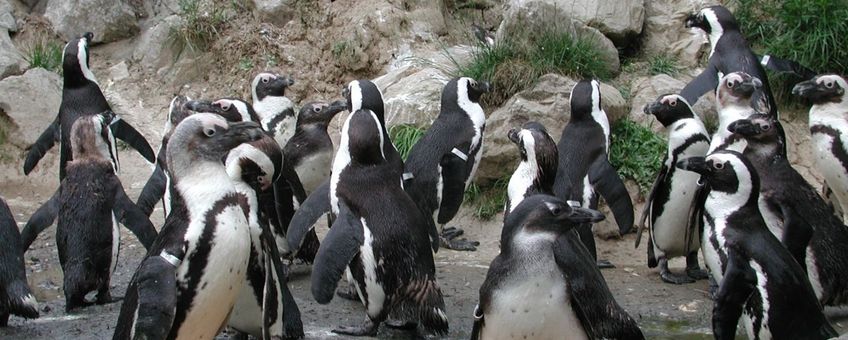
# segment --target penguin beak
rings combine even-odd
[[[749,95],[762,88],[762,81],[755,77],[751,77],[750,79],[745,79],[737,86],[737,90],[741,92],[744,95]]]
[[[571,213],[566,216],[567,220],[573,223],[579,224],[588,223],[595,223],[604,220],[605,216],[601,212],[591,209],[584,208],[580,207],[571,207]]]
[[[214,107],[210,101],[202,100],[191,100],[184,104],[185,109],[200,113],[219,113],[219,111]]]
[[[661,106],[661,104],[657,102],[653,102],[645,105],[643,109],[644,114],[649,115],[654,115],[658,110]]]
[[[347,101],[345,100],[338,100],[333,102],[325,109],[325,113],[329,115],[332,117],[336,115],[338,113],[347,109]]]
[[[701,24],[702,22],[698,13],[692,13],[685,19],[684,26],[687,28],[691,28],[696,27],[701,28]]]
[[[689,157],[691,158],[684,159],[676,163],[677,168],[685,170],[690,171],[703,175],[709,175],[709,168],[707,165],[705,157]]]
[[[514,128],[513,128],[508,131],[507,136],[511,142],[516,143],[514,144],[519,145],[520,141],[518,130]]]
[[[251,142],[262,138],[265,134],[261,127],[258,123],[247,121],[249,122],[237,122],[229,123],[227,131],[224,135],[224,139],[232,142],[233,147],[243,143]]]
[[[492,88],[491,89],[491,84],[488,82],[482,81],[484,82],[478,82],[477,87],[476,89],[480,92],[482,93],[486,93],[491,92]]]
[[[82,36],[83,38],[87,40],[88,44],[89,43],[93,40],[94,36],[95,35],[91,32],[85,32]]]
[[[286,83],[285,87],[291,86],[295,84],[295,80],[291,77],[284,77]]]
[[[745,136],[757,135],[760,131],[758,125],[747,119],[742,120],[738,120],[732,123],[727,127],[728,131],[732,133],[736,133]]]
[[[814,92],[818,89],[818,85],[815,79],[805,81],[801,82],[795,85],[792,90],[792,94],[800,97],[807,98]]]

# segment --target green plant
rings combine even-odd
[[[254,68],[254,64],[252,60],[248,57],[244,57],[239,60],[238,65],[239,69],[246,71],[252,70]]]
[[[635,180],[639,186],[642,193],[646,193],[651,187],[656,175],[660,169],[662,161],[666,151],[666,143],[664,139],[654,133],[649,129],[629,120],[624,119],[617,122],[612,126],[610,146],[610,161],[621,176]]]
[[[412,148],[423,136],[426,130],[409,124],[399,124],[389,128],[389,134],[402,159],[405,161],[407,159]]]
[[[680,68],[678,64],[677,60],[672,57],[667,56],[663,55],[658,55],[653,57],[649,61],[649,68],[651,75],[667,74],[673,76],[679,72]]]
[[[38,40],[27,49],[26,59],[32,68],[40,67],[50,71],[59,72],[61,71],[63,52],[63,47],[59,43],[42,38]]]
[[[466,191],[464,197],[464,204],[473,206],[474,212],[474,216],[483,220],[488,220],[504,210],[507,198],[507,187],[509,183],[510,176],[505,176],[494,181],[486,185],[480,186],[475,183],[471,184]]]
[[[200,0],[179,0],[178,3],[182,20],[179,24],[171,28],[169,35],[170,40],[177,48],[180,52],[187,48],[192,51],[205,51],[209,49],[211,45],[218,37],[226,22],[226,18],[224,12],[226,6],[223,5],[214,0],[209,2],[210,9],[204,9]]]

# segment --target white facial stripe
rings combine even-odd
[[[601,126],[605,135],[606,145],[605,149],[608,154],[609,151],[610,126],[608,118],[606,114],[603,110],[601,106],[600,97],[600,90],[598,82],[593,79],[591,83],[592,89],[592,115],[593,119]]]
[[[600,92],[599,85],[596,80],[592,80],[591,84],[592,88],[592,106],[593,110],[598,109],[600,109]]]
[[[339,214],[338,198],[335,194],[339,179],[340,173],[351,161],[349,147],[349,131],[350,121],[354,114],[349,114],[343,125],[338,150],[333,160],[330,184],[330,192],[331,208],[334,214]]]
[[[85,78],[97,84],[97,81],[87,64],[87,60],[86,43],[85,39],[79,39],[78,46],[78,51],[77,55],[79,64]]]
[[[380,140],[380,151],[383,158],[384,159],[386,159],[384,148],[384,137],[382,131],[382,127],[380,123],[378,118],[374,112],[369,110],[370,111],[368,111],[373,119],[375,124],[377,128],[377,132]]]
[[[352,81],[348,87],[350,93],[351,101],[351,113],[352,113],[362,108],[362,103],[363,97],[361,88],[358,81]]]
[[[218,115],[210,113],[196,113],[186,118],[186,120],[195,120],[200,121],[204,128],[214,128],[215,126],[219,126],[224,128],[228,128],[227,121],[222,117]]]
[[[717,17],[713,10],[708,8],[704,8],[701,12],[706,20],[709,22],[711,31],[709,34],[709,38],[711,46],[710,55],[711,56],[714,54],[716,46],[718,42],[723,34],[723,29],[719,22]]]
[[[477,103],[472,102],[468,96],[468,82],[472,79],[464,77],[457,80],[457,98],[459,107],[466,113],[473,124],[475,134],[472,140],[472,144],[471,149],[475,149],[482,139],[482,131],[485,126],[485,122],[486,118],[481,106]]]
[[[266,154],[252,145],[244,143],[235,148],[229,153],[225,162],[228,174],[231,178],[241,180],[241,169],[238,159],[245,158],[251,160],[260,167],[266,176],[273,178],[275,175],[275,169],[273,163]]]
[[[252,121],[251,117],[250,117],[248,108],[246,103],[239,101],[231,101],[231,104],[234,105],[240,114],[242,118],[242,121],[247,122]]]
[[[251,87],[252,96],[253,100],[254,103],[258,101],[258,94],[257,96],[256,90],[260,82],[264,79],[268,79],[269,80],[274,79],[277,77],[273,74],[264,72],[257,75],[256,75],[252,82]]]

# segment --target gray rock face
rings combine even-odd
[[[94,42],[111,42],[131,37],[139,32],[139,26],[132,8],[123,1],[107,0],[49,0],[44,16],[49,20],[55,30],[67,41],[89,31],[94,33]]]
[[[0,29],[4,29],[12,32],[16,32],[18,28],[16,21],[13,14],[14,8],[10,0],[0,0]]]
[[[648,51],[658,51],[665,55],[675,57],[681,66],[688,67],[696,66],[699,62],[702,54],[706,51],[707,39],[703,31],[696,29],[688,29],[684,27],[684,21],[687,15],[706,6],[709,1],[689,0],[655,0],[646,2],[645,6],[646,14],[644,33],[642,41],[644,49]]]
[[[295,15],[294,0],[252,0],[255,10],[255,15],[259,20],[279,26],[283,26],[291,20]]]
[[[154,69],[165,66],[168,62],[172,61],[173,57],[170,53],[169,42],[169,33],[172,28],[177,26],[182,19],[176,15],[171,15],[158,21],[148,28],[143,31],[138,40],[132,54],[133,60],[138,62],[143,68]]]
[[[4,78],[8,76],[21,74],[28,67],[28,63],[24,58],[24,56],[20,53],[12,42],[7,31],[3,29],[0,29],[0,79]]]
[[[597,29],[620,46],[629,44],[628,39],[635,37],[641,33],[645,15],[645,0],[551,0],[550,2],[562,8],[575,19]]]
[[[650,128],[655,132],[663,131],[662,124],[657,121],[653,116],[649,116],[643,113],[643,109],[645,105],[654,101],[661,95],[672,93],[678,93],[684,88],[687,83],[683,81],[673,78],[668,75],[663,74],[650,77],[643,77],[635,79],[632,83],[631,90],[631,109],[629,113],[629,119],[642,125]],[[693,106],[693,110],[704,122],[717,121],[714,96],[709,95],[705,95]]]
[[[52,122],[58,112],[61,101],[62,85],[61,78],[55,73],[39,68],[29,70],[21,76],[12,76],[0,81],[0,107],[8,116],[16,128],[10,138],[13,143],[25,146],[34,142],[45,128]]]
[[[517,147],[507,138],[507,133],[510,129],[519,127],[528,121],[536,121],[544,125],[554,140],[558,141],[565,126],[570,118],[570,92],[577,81],[567,77],[553,74],[543,75],[536,85],[515,95],[502,107],[489,115],[486,129],[483,156],[477,174],[477,180],[487,181],[507,176],[513,172],[519,161],[519,155]],[[627,104],[617,89],[605,84],[601,84],[602,106],[606,112],[611,123],[623,118],[629,111]]]

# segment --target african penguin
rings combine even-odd
[[[337,177],[338,212],[337,217],[320,247],[313,266],[311,285],[313,297],[321,304],[330,303],[343,272],[347,272],[366,311],[368,318],[363,326],[339,327],[333,332],[351,335],[376,335],[379,325],[389,317],[396,320],[419,322],[427,332],[443,335],[448,332],[448,324],[443,297],[436,278],[433,255],[429,242],[427,217],[421,213],[413,200],[404,192],[395,176],[396,166],[388,161],[383,151],[387,142],[382,135],[383,128],[377,115],[369,110],[358,110],[348,116],[342,130],[342,137],[336,158],[349,159],[349,163]]]
[[[5,201],[0,196],[0,237],[3,241],[4,247],[0,248],[0,327],[7,327],[10,314],[17,315],[26,318],[39,318],[38,304],[27,282],[24,258],[24,250],[21,246],[19,229],[13,215]]]
[[[716,106],[718,118],[718,127],[712,137],[710,146],[708,153],[718,150],[729,148],[739,140],[733,139],[728,139],[731,135],[727,128],[732,123],[737,120],[746,118],[751,115],[758,112],[750,106],[750,98],[762,84],[760,80],[742,72],[734,72],[723,76],[716,90]]]
[[[811,80],[799,83],[793,89],[793,94],[809,100],[812,104],[809,114],[809,124],[816,163],[818,169],[822,174],[828,187],[832,192],[843,214],[848,212],[848,136],[848,112],[848,83],[845,78],[831,74],[819,76]],[[848,216],[840,215],[843,221],[848,221]]]
[[[707,274],[700,269],[697,256],[700,245],[697,227],[689,224],[689,213],[694,201],[699,176],[694,173],[677,169],[675,165],[678,161],[688,157],[705,156],[710,142],[709,136],[703,123],[683,97],[675,94],[666,94],[644,107],[645,114],[654,116],[668,130],[668,148],[664,160],[645,205],[640,224],[649,229],[648,252],[648,265],[651,269],[659,265],[661,278],[664,282],[678,284],[695,282],[695,280],[707,278]],[[668,268],[668,259],[685,256],[687,262],[686,273],[679,275],[671,273]],[[636,239],[637,248],[641,238],[641,226]]]
[[[111,303],[110,280],[117,264],[120,246],[119,219],[135,233],[145,248],[150,248],[158,234],[146,215],[128,198],[110,160],[103,156],[108,147],[105,136],[109,131],[109,124],[114,118],[114,113],[107,111],[102,113],[78,118],[71,129],[69,139],[72,151],[72,160],[68,162],[66,176],[60,183],[55,203],[58,208],[58,220],[56,232],[56,243],[64,278],[64,291],[67,311],[90,305],[85,295],[97,291],[95,304]],[[40,209],[31,219],[38,220],[37,213],[45,211]],[[26,233],[33,224],[29,222],[25,228]],[[49,201],[45,205],[55,204]]]
[[[475,250],[479,242],[458,238],[463,232],[458,228],[445,229],[444,225],[452,220],[463,201],[464,193],[474,176],[482,154],[486,116],[479,102],[482,95],[490,91],[491,87],[488,82],[482,82],[466,77],[452,79],[443,87],[440,113],[418,142],[413,146],[405,163],[404,188],[418,205],[425,216],[433,216],[441,227],[438,237],[442,246],[454,250]],[[436,231],[432,230],[430,235],[435,235]]]
[[[173,132],[173,130],[184,118],[193,113],[184,106],[191,99],[185,96],[179,95],[173,98],[169,105],[168,116],[165,125],[161,144],[158,151],[154,169],[138,197],[136,203],[148,217],[150,216],[156,203],[164,197],[163,212],[166,217],[170,209],[170,195],[167,191],[168,185],[168,175],[166,162],[167,146],[168,140]]]
[[[216,114],[197,113],[186,118],[177,126],[168,143],[166,159],[171,177],[172,211],[167,217],[158,237],[137,269],[127,291],[113,339],[148,338],[213,339],[226,324],[228,316],[244,284],[250,249],[250,234],[248,222],[248,199],[235,188],[221,160],[230,150],[244,143],[259,139],[265,134],[259,125],[253,122],[228,122]]]
[[[736,151],[720,150],[705,157],[694,157],[685,159],[676,164],[679,168],[700,173],[711,186],[704,208],[704,217],[708,230],[704,231],[705,256],[708,266],[720,284],[714,303],[712,316],[713,332],[717,339],[734,339],[740,316],[750,339],[769,339],[773,337],[789,339],[829,339],[838,335],[828,322],[803,270],[786,249],[768,230],[758,208],[759,178],[755,169],[747,159]],[[712,247],[719,252],[714,253],[705,249]]]
[[[598,194],[602,195],[612,211],[622,235],[630,231],[633,225],[633,206],[629,195],[615,168],[608,161],[610,127],[608,119],[601,105],[601,94],[598,81],[593,80],[581,80],[572,88],[570,100],[571,117],[564,129],[558,145],[559,157],[559,164],[553,189],[556,197],[582,208],[597,209],[599,199]],[[597,256],[591,222],[577,227],[580,237],[596,261]],[[605,267],[613,266],[607,260],[600,260],[598,265]]]
[[[537,122],[532,121],[524,124],[521,129],[509,129],[507,138],[518,147],[521,161],[510,178],[507,189],[507,200],[504,212],[504,220],[505,222],[510,212],[516,208],[522,200],[536,194],[545,194],[552,195],[553,191],[552,187],[554,182],[558,163],[558,153],[556,144],[547,132],[544,126]]]
[[[336,114],[346,109],[346,102],[338,101],[330,104],[319,102],[311,102],[304,105],[297,116],[297,123],[294,130],[294,134],[285,146],[283,151],[286,162],[295,169],[307,194],[315,190],[318,186],[329,178],[333,155],[333,143],[327,131],[330,122]]]
[[[24,165],[24,173],[28,175],[46,153],[56,142],[60,142],[60,180],[65,177],[67,163],[73,159],[70,144],[71,127],[77,118],[112,110],[89,67],[89,43],[93,38],[93,34],[89,32],[76,39],[72,40],[65,46],[62,60],[63,78],[63,84],[62,101],[56,118],[30,147]],[[110,130],[107,142],[109,147],[102,153],[111,161],[116,172],[119,170],[119,165],[115,137],[127,142],[129,146],[135,149],[150,163],[154,163],[156,157],[144,136],[116,114],[111,122],[107,122]]]
[[[281,148],[285,148],[289,140],[295,132],[296,119],[295,115],[294,106],[291,100],[285,96],[285,90],[295,83],[293,78],[271,73],[264,72],[255,76],[251,85],[252,101],[254,109],[264,130],[272,134]]]
[[[558,198],[546,195],[535,195],[524,199],[507,217],[501,236],[501,251],[492,262],[479,293],[479,302],[474,311],[474,322],[471,339],[490,340],[505,339],[645,339],[634,320],[616,302],[595,262],[574,231],[579,225],[601,221],[605,217],[595,210],[571,206]]]
[[[805,269],[816,296],[823,305],[845,305],[848,301],[848,229],[839,218],[830,213],[830,208],[811,185],[797,172],[780,152],[781,147],[776,125],[780,123],[770,116],[763,114],[754,114],[747,119],[734,122],[728,127],[734,134],[741,135],[747,141],[742,153],[752,164],[760,176],[760,186],[759,209],[770,231],[783,243],[799,264]]]

